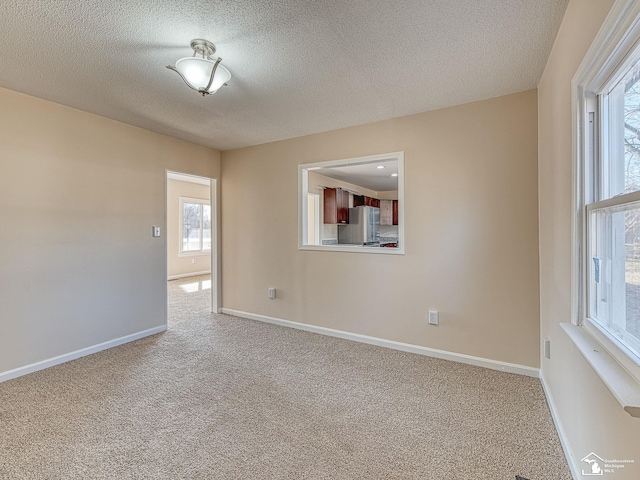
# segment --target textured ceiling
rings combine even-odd
[[[568,0],[241,0],[186,2],[178,0],[3,0],[0,18],[0,86],[30,94],[141,127],[223,150],[241,147],[387,119],[535,88],[541,75]],[[214,42],[232,76],[229,86],[206,98],[187,88],[177,74],[164,67],[192,53],[189,44],[192,38],[204,38]]]

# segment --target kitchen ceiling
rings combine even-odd
[[[568,0],[337,0],[242,0],[187,2],[176,0],[56,0],[4,0],[0,22],[0,86],[5,87],[168,135],[223,150],[259,144],[422,112],[536,88],[566,7]],[[232,75],[229,85],[206,99],[186,87],[178,75],[164,67],[193,53],[188,44],[196,37],[212,41]]]
[[[398,190],[398,160],[394,158],[395,159],[348,165],[344,166],[337,166],[318,168],[313,169],[314,172],[319,174],[378,192]],[[396,174],[395,178],[392,174]]]

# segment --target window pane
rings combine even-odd
[[[603,186],[603,192],[602,199],[640,190],[640,66],[636,65],[629,72],[606,96],[606,103],[605,112],[608,116],[608,134],[605,140],[605,155],[602,174]]]
[[[640,77],[640,71],[637,66],[627,75],[623,82],[625,82],[624,107],[625,129],[625,193],[627,193],[640,190]]]
[[[589,316],[604,327],[608,332],[626,345],[640,356],[640,202],[617,207],[594,210],[589,217],[589,246],[591,259],[589,271]]]
[[[210,205],[203,205],[203,250],[211,250],[211,209]]]
[[[194,251],[201,250],[200,235],[201,212],[202,208],[201,204],[184,203],[183,218],[183,251]]]

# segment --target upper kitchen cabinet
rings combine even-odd
[[[324,224],[347,224],[349,221],[349,195],[348,191],[338,188],[324,188]]]
[[[399,223],[399,207],[398,200],[393,200],[392,203],[392,225],[396,225],[396,227]]]
[[[353,207],[362,206],[371,206],[380,208],[380,200],[375,198],[363,195],[354,195],[353,200]]]

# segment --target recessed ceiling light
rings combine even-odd
[[[379,169],[383,169],[386,167],[383,165],[378,165],[377,168]]]
[[[398,175],[398,173],[395,173],[391,174],[391,177],[397,177]]]

